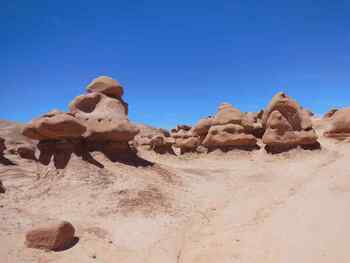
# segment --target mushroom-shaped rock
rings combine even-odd
[[[27,247],[32,248],[44,249],[51,250],[62,250],[68,248],[73,243],[74,239],[75,230],[72,224],[65,221],[60,221],[62,222],[53,223],[49,225],[42,226],[31,230],[26,234],[26,239],[25,243]]]
[[[86,126],[87,130],[82,136],[89,141],[97,141],[104,142],[109,141],[126,143],[133,139],[139,131],[135,125],[129,122],[127,115],[128,113],[128,105],[123,101],[121,97],[123,93],[120,85],[115,81],[109,78],[101,77],[94,80],[88,87],[89,94],[82,95],[75,98],[69,105],[70,112]],[[120,93],[116,93],[119,88]]]
[[[210,151],[217,149],[225,150],[230,150],[235,148],[246,149],[250,149],[257,148],[256,144],[257,140],[252,134],[246,134],[244,129],[241,125],[229,123],[230,124],[212,126],[209,130],[207,135],[202,143]]]
[[[334,113],[330,120],[330,124],[329,127],[324,134],[324,136],[341,140],[348,138],[350,138],[350,108],[345,108],[339,110]]]
[[[88,94],[89,93],[96,93],[94,92],[102,93],[110,97],[119,98],[121,98],[123,94],[123,87],[115,80],[107,76],[100,76],[93,80],[87,87]]]
[[[277,153],[289,150],[298,146],[307,149],[313,149],[321,147],[317,141],[318,137],[313,129],[309,113],[307,111],[300,107],[298,103],[283,93],[279,93],[274,96],[272,100],[265,110],[262,121],[263,121],[263,125],[266,129],[263,138],[263,143],[266,144],[266,149],[268,152]]]
[[[30,123],[25,126],[22,132],[23,135],[31,139],[38,140],[55,140],[76,138],[80,137],[86,130],[86,128],[83,123],[70,114],[56,111],[53,111],[37,119],[35,119]]]
[[[165,154],[167,153],[171,154],[175,154],[173,148],[172,150],[172,146],[174,143],[174,139],[167,137],[166,137],[163,135],[154,135],[150,141],[150,148],[157,153],[161,154]]]

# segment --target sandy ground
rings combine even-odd
[[[7,193],[0,196],[0,262],[39,262],[43,263],[56,262],[66,263],[111,262],[125,263],[134,262],[172,262],[177,263],[242,262],[287,263],[291,262],[350,263],[350,229],[347,225],[350,219],[350,143],[338,143],[322,138],[323,149],[315,151],[293,150],[287,153],[276,155],[268,155],[262,150],[251,152],[234,151],[226,154],[215,152],[208,155],[161,156],[145,151],[141,155],[155,164],[147,167],[135,167],[111,162],[98,154],[94,157],[105,166],[101,169],[76,158],[71,159],[66,169],[59,171],[30,162],[11,158],[20,165],[0,166],[0,177],[7,188]],[[24,244],[25,231],[35,225],[54,219],[69,220],[76,228],[77,243],[69,249],[61,252],[49,252],[26,248]]]

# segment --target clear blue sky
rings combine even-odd
[[[168,128],[180,123],[194,123],[200,118],[214,113],[221,102],[229,102],[244,111],[257,111],[265,106],[273,94],[282,90],[294,97],[303,105],[321,114],[331,107],[350,105],[350,1],[329,0],[249,1],[220,0],[212,1],[163,1],[129,1],[66,1],[34,1],[2,0],[0,11],[0,118],[25,122],[54,108],[65,110],[72,99],[83,92],[90,80],[99,75],[108,75],[120,81],[125,88],[125,99],[130,105],[130,120]]]

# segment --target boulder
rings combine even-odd
[[[34,248],[50,250],[54,250],[54,251],[67,249],[73,244],[74,240],[75,229],[71,223],[64,221],[54,223],[36,228],[31,230],[26,233],[25,242],[26,246],[30,248]]]
[[[119,98],[121,98],[124,92],[123,91],[123,87],[115,80],[107,76],[102,76],[95,78],[87,87],[87,92],[90,93],[96,93],[96,92],[104,94],[110,97]]]
[[[348,108],[344,108],[336,111],[331,117],[328,129],[325,131],[324,136],[341,140],[348,138],[350,138],[350,107]]]
[[[294,100],[283,93],[278,93],[273,98],[270,103],[264,111],[262,120],[262,124],[265,129],[265,132],[263,136],[263,143],[266,144],[266,150],[269,152],[276,153],[285,151],[299,146],[305,149],[313,149],[321,147],[317,141],[318,138],[313,128],[309,113],[305,110]]]
[[[35,153],[35,147],[33,145],[27,144],[21,144],[17,147],[16,151],[19,156],[24,159],[35,160],[36,160]]]
[[[30,123],[25,126],[22,132],[23,135],[31,139],[38,140],[55,140],[76,138],[80,137],[86,130],[86,128],[83,123],[70,114],[55,110],[48,113],[37,119],[35,119]]]

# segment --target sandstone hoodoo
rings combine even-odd
[[[137,127],[129,122],[127,115],[128,113],[128,105],[122,100],[123,90],[119,83],[108,77],[99,77],[91,82],[87,88],[87,94],[76,97],[69,105],[70,112],[67,113],[56,110],[54,110],[33,121],[24,127],[22,134],[32,139],[39,140],[38,147],[40,154],[39,160],[44,164],[48,164],[53,157],[56,168],[64,168],[68,162],[72,153],[87,159],[90,151],[101,151],[111,158],[116,159],[125,159],[134,154],[129,145],[129,143],[139,131]]]
[[[100,77],[92,81],[87,88],[88,94],[76,97],[69,105],[70,111],[74,116],[84,124],[87,129],[83,136],[89,143],[91,150],[106,150],[107,144],[112,143],[114,144],[114,151],[118,151],[118,144],[120,149],[119,154],[124,154],[126,149],[129,149],[129,142],[134,139],[135,135],[139,132],[138,128],[128,120],[128,105],[122,100],[123,89],[117,82],[107,77]]]
[[[274,96],[269,104],[266,108],[263,115],[262,120],[263,127],[265,128],[265,132],[263,136],[263,143],[266,144],[266,150],[269,152],[276,153],[285,151],[299,146],[305,149],[316,149],[320,147],[320,145],[317,140],[318,138],[313,128],[310,116],[307,111],[302,108],[297,102],[285,94],[281,92]]]
[[[52,250],[56,251],[59,250],[63,250],[69,248],[73,244],[74,240],[75,229],[71,223],[64,221],[59,222],[35,228],[27,232],[26,237],[25,243],[27,247],[32,248]]]
[[[329,128],[325,131],[324,136],[341,140],[345,139],[350,138],[350,108],[345,108],[337,111],[333,114],[330,120]]]
[[[192,152],[196,152],[198,146],[200,145],[201,141],[199,136],[195,135],[192,131],[192,127],[187,125],[178,125],[177,127],[171,130],[171,137],[174,138],[175,142],[174,146],[180,149],[180,153],[182,154]]]
[[[252,116],[252,114],[245,114],[228,103],[224,103],[219,106],[218,111],[214,117],[203,119],[199,121],[193,130],[194,133],[202,138],[201,144],[206,147],[209,152],[218,149],[225,151],[233,149],[253,149],[257,148],[257,140],[254,133],[259,134],[258,130],[263,128],[258,121],[257,115]]]

